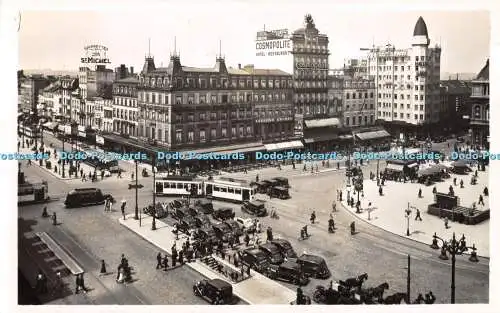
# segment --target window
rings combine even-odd
[[[194,97],[192,96],[188,96],[188,104],[193,104],[194,102]]]
[[[188,131],[188,142],[194,142],[194,132],[192,131]]]
[[[188,120],[189,122],[193,122],[194,120],[194,114],[190,113],[188,116]]]
[[[251,126],[247,126],[246,128],[246,132],[247,136],[251,136],[252,135]]]
[[[221,97],[222,100],[222,103],[228,103],[228,95],[222,95],[222,99]]]
[[[348,127],[350,123],[349,124],[350,120],[349,117],[346,117],[345,123]]]
[[[217,96],[216,95],[212,95],[211,98],[211,103],[213,104],[217,103]]]
[[[217,133],[215,127],[214,129],[213,127],[210,131],[210,139],[214,139],[218,136],[216,135]]]
[[[479,119],[481,118],[481,110],[479,105],[478,105],[474,107],[474,118]]]
[[[420,120],[421,120],[425,119],[423,118],[423,114],[420,114]]]
[[[222,136],[223,138],[227,138],[227,129],[228,128],[224,127],[222,129]]]
[[[422,95],[420,95],[420,99],[421,101],[424,100],[424,96]]]
[[[370,94],[370,98],[373,98],[374,97],[374,93],[372,91]]]
[[[182,104],[182,97],[180,96],[176,96],[176,104]]]
[[[244,128],[245,127],[241,126],[239,128],[239,137],[243,137],[244,135]]]
[[[176,142],[180,143],[181,141],[182,143],[182,130],[177,130],[176,133]]]
[[[204,113],[200,113],[199,116],[199,120],[201,121],[205,121],[206,119],[206,114]]]
[[[418,100],[418,95],[415,95],[415,100]]]
[[[206,103],[206,95],[202,95],[199,97],[199,101],[201,105],[202,104]]]
[[[420,110],[423,111],[424,109],[424,105],[420,105]]]
[[[418,115],[416,113],[414,116],[415,121],[416,120],[418,120]]]
[[[200,129],[199,134],[200,141],[205,141],[206,139],[205,134],[205,130],[201,130]]]
[[[350,99],[350,95],[348,92],[346,95],[346,99]]]
[[[231,131],[231,135],[232,137],[236,137],[236,127],[234,126],[232,126]]]
[[[419,90],[418,87],[420,86],[416,85],[415,86],[415,90],[418,91]]]
[[[217,112],[211,112],[210,115],[211,120],[216,120],[217,118]]]

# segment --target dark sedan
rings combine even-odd
[[[298,257],[292,246],[289,241],[282,239],[275,239],[271,241],[273,244],[277,246],[283,256],[283,257],[290,258],[296,258]]]
[[[231,228],[226,224],[224,223],[220,223],[212,226],[215,233],[216,237],[224,242],[228,242],[230,237],[234,235]]]
[[[278,265],[284,262],[284,259],[280,251],[277,246],[271,243],[264,243],[266,244],[261,244],[259,247],[260,250],[263,251],[270,260],[272,264]]]

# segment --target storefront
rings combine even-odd
[[[378,129],[380,130],[375,130],[363,132],[358,132],[354,134],[356,140],[357,146],[361,147],[364,150],[368,149],[375,151],[384,151],[390,149],[390,135],[387,131],[383,129]]]
[[[337,150],[341,148],[342,142],[339,141],[341,135],[345,135],[340,127],[340,120],[337,118],[329,118],[325,119],[308,120],[304,121],[304,142],[305,150],[317,152],[325,152]]]

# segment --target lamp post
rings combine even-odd
[[[151,230],[156,230],[156,217],[155,219],[156,211],[156,186],[155,169],[156,159],[154,154],[153,156],[152,163],[153,181],[153,217]]]
[[[408,206],[406,210],[405,211],[405,216],[407,220],[407,225],[406,236],[410,236],[409,224],[409,220],[411,215],[411,210],[410,205],[408,202]]]
[[[138,212],[139,211],[138,208],[138,160],[135,160],[135,214],[134,219],[138,220],[139,219]]]
[[[454,304],[455,302],[455,279],[456,255],[461,255],[469,249],[473,250],[472,251],[468,261],[475,262],[479,262],[476,251],[477,249],[474,244],[471,248],[466,245],[465,237],[463,234],[460,240],[457,240],[454,232],[452,239],[448,242],[436,235],[436,232],[433,236],[433,243],[429,246],[433,249],[439,249],[438,240],[442,243],[440,259],[444,260],[448,260],[447,252],[450,253],[452,262],[451,283],[451,303]]]
[[[62,178],[65,178],[65,164],[66,160],[67,159],[63,158],[61,163],[62,169]],[[63,151],[62,151],[64,154],[65,150],[65,138],[63,134],[62,139],[62,147]]]

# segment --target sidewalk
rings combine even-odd
[[[434,202],[433,187],[436,186],[438,192],[447,192],[450,185],[453,185],[453,178],[457,176],[457,185],[462,178],[464,182],[464,188],[454,187],[455,193],[460,199],[460,205],[470,206],[472,202],[477,202],[479,195],[488,183],[488,172],[478,172],[478,185],[470,185],[470,176],[452,174],[450,179],[427,187],[418,183],[386,181],[383,187],[383,196],[379,195],[376,181],[364,180],[364,197],[360,196],[361,208],[361,213],[357,214],[355,206],[352,208],[347,205],[347,190],[357,202],[357,194],[353,195],[353,187],[344,189],[342,205],[352,214],[366,222],[395,234],[430,245],[432,241],[434,233],[446,240],[451,239],[454,232],[458,240],[464,233],[468,247],[475,244],[479,256],[489,257],[490,253],[489,237],[490,219],[476,225],[467,225],[450,221],[448,230],[444,226],[444,220],[436,216],[427,214],[427,206]],[[406,236],[407,222],[405,211],[408,207],[408,202],[411,207],[420,209],[422,221],[415,221],[416,212],[413,208],[409,221],[410,236]],[[484,196],[485,206],[477,205],[478,210],[485,210],[489,208],[489,198]],[[418,198],[418,189],[422,189],[422,198]],[[370,213],[367,209],[371,201],[372,209]]]
[[[250,304],[289,304],[294,300],[296,296],[295,292],[268,278],[252,270],[251,277],[236,283],[230,281],[225,277],[216,272],[198,260],[194,262],[187,263],[183,266],[188,266],[206,277],[210,279],[218,278],[228,282],[233,286],[233,293],[241,299]],[[171,248],[176,241],[174,235],[170,226],[157,219],[156,222],[157,230],[151,231],[152,217],[143,215],[141,223],[143,225],[139,227],[139,221],[133,219],[133,214],[129,214],[126,219],[120,218],[119,223],[128,228],[147,241],[166,252],[170,254]],[[183,234],[177,241],[176,247],[180,247],[187,237]],[[232,266],[227,262],[213,255],[216,260],[228,266]],[[193,281],[193,285],[197,282]]]

